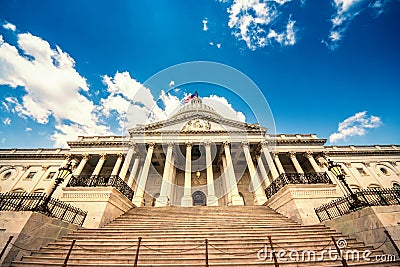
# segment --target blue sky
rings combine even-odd
[[[193,83],[181,86],[179,75],[172,75],[156,83],[145,82],[155,74],[173,65],[193,61],[211,61],[231,66],[248,76],[260,89],[271,109],[277,133],[315,133],[320,137],[328,139],[328,144],[346,145],[351,144],[400,144],[400,124],[398,103],[400,92],[400,44],[399,27],[400,1],[378,0],[293,1],[289,0],[193,1],[182,0],[162,1],[0,1],[0,130],[0,148],[64,146],[66,140],[74,140],[77,135],[97,135],[121,134],[127,106],[136,113],[134,120],[141,116],[154,120],[165,119],[181,105],[180,99],[198,89],[199,95],[218,110],[238,119],[254,122],[248,107],[260,106],[247,90],[239,96],[216,86]]]

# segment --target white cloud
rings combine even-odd
[[[250,50],[257,50],[255,49],[271,45],[276,42],[283,46],[295,45],[296,41],[296,36],[295,21],[291,19],[291,15],[289,15],[288,22],[283,25],[285,25],[284,29],[278,30],[277,27],[282,24],[281,19],[283,13],[280,9],[280,7],[293,0],[277,0],[273,1],[261,0],[233,0],[230,7],[227,10],[229,17],[228,25],[233,31],[234,36],[238,39],[244,41]]]
[[[2,35],[0,35],[0,45],[4,43],[4,40]]]
[[[378,16],[383,13],[385,5],[391,0],[332,0],[332,5],[335,11],[332,16],[331,21],[332,25],[329,33],[328,40],[323,42],[329,49],[333,50],[337,48],[345,33],[349,25],[355,17],[363,11],[368,8],[372,8],[375,12],[377,17]]]
[[[31,132],[32,130],[33,129],[28,127],[24,130],[27,132]]]
[[[221,44],[219,43],[215,45],[218,47],[216,48],[220,49],[221,48]]]
[[[4,24],[3,23],[3,28],[8,30],[15,31],[16,31],[16,26],[14,24],[7,22]]]
[[[169,87],[174,87],[175,85],[175,81],[171,80],[169,84]]]
[[[52,49],[49,43],[41,38],[28,33],[17,34],[18,40],[17,44],[21,52],[14,46],[4,41],[0,46],[0,84],[12,87],[23,86],[26,92],[21,101],[16,98],[7,98],[5,99],[11,106],[12,111],[24,118],[28,117],[42,124],[48,124],[51,115],[56,120],[57,129],[61,130],[66,129],[63,125],[68,124],[78,125],[86,129],[87,134],[100,133],[99,129],[103,130],[102,134],[110,134],[111,132],[103,126],[99,126],[99,119],[96,106],[93,102],[80,93],[83,91],[88,91],[89,89],[85,79],[74,68],[75,62],[67,53],[62,51],[60,47],[56,46],[56,49]],[[70,134],[66,132],[57,132],[52,138],[58,146],[61,142],[55,139],[65,134],[65,138],[69,138]]]
[[[222,116],[229,119],[236,120],[243,122],[247,121],[246,120],[245,116],[242,112],[238,111],[235,110],[225,97],[223,97],[215,95],[209,95],[211,96],[202,98],[204,104],[208,105],[211,107],[218,113]]]
[[[2,138],[1,142],[3,145],[6,141],[6,138]]]
[[[11,123],[11,119],[8,117],[4,119],[3,118],[2,123],[5,125],[10,125]]]
[[[329,138],[330,142],[333,143],[343,140],[346,141],[347,137],[354,136],[359,135],[357,136],[362,136],[366,134],[368,129],[376,128],[382,125],[381,118],[374,115],[368,116],[366,111],[362,111],[364,112],[359,112],[339,123],[338,127],[338,131],[330,135]]]
[[[206,18],[202,20],[203,26],[203,31],[207,31],[208,29],[207,22],[208,24],[208,19]]]

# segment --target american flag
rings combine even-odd
[[[198,97],[198,93],[196,90],[195,93],[187,96],[184,98],[184,102],[185,104],[189,103],[192,99],[194,99]]]

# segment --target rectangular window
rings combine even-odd
[[[365,168],[357,168],[357,169],[361,175],[366,176],[367,174],[364,169]]]
[[[55,174],[55,172],[50,172],[48,176],[45,178],[48,180],[50,180],[54,178]]]
[[[25,178],[28,180],[34,179],[32,178],[35,176],[36,172],[30,172],[28,176]]]

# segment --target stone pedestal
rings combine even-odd
[[[192,206],[193,202],[192,204],[193,201],[191,196],[183,196],[181,200],[181,206],[188,207]]]
[[[207,206],[219,206],[218,203],[218,198],[215,196],[208,196],[207,199]]]
[[[384,232],[386,230],[388,231],[394,240],[398,247],[400,247],[400,205],[394,205],[392,206],[385,206],[367,207],[352,213],[327,221],[321,223],[342,233],[355,238],[360,241],[362,241],[367,245],[371,245],[374,247],[380,247],[385,253],[394,255],[398,258],[397,253]]]
[[[11,262],[15,260],[21,260],[22,256],[27,256],[31,254],[30,250],[36,251],[54,241],[79,228],[80,227],[39,213],[28,211],[0,211],[0,245],[5,245],[9,237],[14,236],[10,243],[27,250],[21,250],[16,247],[9,245],[0,261],[0,266],[10,266]]]
[[[244,206],[244,202],[243,198],[239,195],[232,195],[231,201],[231,205],[236,206]]]
[[[117,190],[112,187],[64,187],[62,196],[60,200],[87,211],[88,213],[83,226],[89,228],[98,228],[110,222],[135,206],[133,203]]]
[[[331,184],[290,184],[285,186],[281,189],[264,204],[293,220],[305,225],[318,224],[319,220],[315,213],[314,208],[318,207],[341,196],[337,189],[337,185]]]

